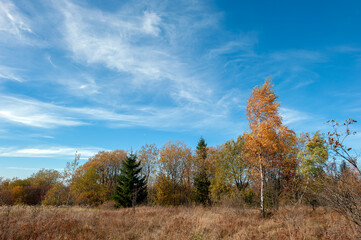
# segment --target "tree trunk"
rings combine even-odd
[[[260,208],[261,206],[261,214],[262,218],[265,218],[264,200],[264,169],[262,163],[260,163],[260,167],[261,179],[261,187],[260,192],[261,204]]]

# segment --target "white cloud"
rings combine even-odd
[[[61,13],[63,22],[59,28],[65,43],[64,47],[70,52],[73,59],[81,65],[81,69],[89,69],[89,72],[57,76],[52,80],[66,87],[71,96],[84,96],[91,104],[84,107],[70,107],[63,104],[42,102],[34,99],[23,99],[4,96],[0,98],[0,120],[41,128],[49,128],[95,124],[101,122],[113,127],[138,126],[162,129],[235,129],[244,122],[241,118],[232,120],[233,111],[242,111],[238,107],[244,98],[239,92],[220,89],[211,81],[218,78],[212,76],[212,69],[220,59],[234,53],[234,55],[224,67],[228,68],[237,67],[237,75],[233,76],[243,82],[252,82],[256,79],[262,79],[271,73],[276,78],[280,76],[287,79],[296,79],[294,84],[297,88],[313,83],[317,76],[305,67],[311,63],[323,61],[325,57],[318,52],[303,50],[292,50],[262,54],[256,54],[253,48],[258,40],[254,33],[242,34],[218,47],[198,53],[192,50],[205,48],[202,46],[195,47],[200,38],[207,36],[200,31],[212,29],[218,22],[217,15],[200,4],[186,3],[179,12],[170,11],[168,4],[158,4],[145,3],[122,5],[116,11],[107,12],[65,0],[54,2],[56,11]],[[299,116],[297,111],[286,109],[283,112],[285,122],[290,123],[304,120],[305,116]],[[96,77],[92,71],[94,67],[111,74],[111,78]],[[17,24],[18,29],[30,29],[27,19],[21,14],[17,14],[25,25]],[[167,104],[151,103],[159,91]],[[47,61],[57,70],[61,70],[60,59],[55,65],[50,55],[46,55]],[[22,80],[15,75],[11,75],[0,69],[0,77]],[[131,97],[124,102],[120,93],[124,93]],[[114,98],[116,103],[114,108],[109,108]],[[300,82],[300,76],[304,77],[306,72],[309,76]]]
[[[141,75],[151,79],[158,79],[168,74],[162,67],[162,63],[168,59],[168,54],[155,46],[151,39],[158,34],[160,30],[159,25],[160,19],[155,13],[149,12],[144,12],[143,16],[134,16],[120,12],[116,14],[107,14],[99,11],[83,8],[67,1],[60,9],[64,15],[64,36],[69,48],[72,52],[77,60],[91,64],[96,64],[100,63],[111,69],[136,75]],[[142,42],[150,37],[151,43],[140,43],[140,38],[145,38]]]
[[[294,87],[295,89],[307,86],[315,82],[315,81],[311,79],[312,80],[308,80],[300,82]]]
[[[254,46],[258,41],[258,39],[255,33],[250,33],[246,34],[241,34],[241,36],[236,38],[238,39],[229,41],[222,45],[216,48],[211,49],[208,54],[209,57],[215,57],[220,55],[231,54],[241,54],[241,56],[250,56],[254,55],[253,50]]]
[[[145,11],[144,13],[143,26],[144,31],[151,34],[156,36],[158,35],[160,31],[159,24],[161,20],[161,18],[156,14],[152,12]]]
[[[361,48],[345,45],[341,45],[336,47],[330,48],[334,51],[340,53],[359,53],[361,52]]]
[[[43,103],[38,101],[32,100],[26,100],[12,97],[2,96],[0,99],[0,119],[10,122],[12,122],[34,127],[49,128],[60,126],[76,126],[85,124],[85,123],[63,115],[60,107],[51,104]]]
[[[297,49],[290,49],[282,51],[276,51],[268,53],[258,53],[252,49],[245,50],[238,48],[228,48],[227,45],[223,46],[233,54],[224,66],[228,71],[232,71],[235,73],[233,77],[248,83],[256,83],[261,79],[271,76],[277,81],[277,87],[280,88],[295,89],[309,85],[317,81],[319,77],[318,73],[313,69],[319,64],[328,61],[327,54],[321,51],[316,51]]]
[[[53,62],[50,55],[47,55],[46,58],[51,65],[52,66],[55,68],[57,68],[57,67]]]
[[[194,52],[194,45],[205,35],[201,31],[212,29],[217,25],[219,16],[200,3],[196,4],[192,1],[182,3],[182,9],[172,3],[151,3],[143,2],[138,4],[128,3],[121,4],[120,8],[114,11],[101,11],[84,4],[79,6],[71,1],[54,1],[54,11],[61,14],[63,22],[58,29],[63,37],[61,47],[66,48],[76,65],[80,64],[79,72],[57,75],[48,80],[64,86],[71,97],[84,97],[88,104],[83,107],[70,107],[63,104],[41,102],[34,99],[24,99],[4,96],[0,98],[0,120],[34,127],[47,128],[103,123],[113,127],[140,126],[161,129],[193,129],[197,126],[204,128],[233,128],[240,122],[230,120],[229,116],[233,106],[221,100],[229,94],[213,84],[212,67],[204,55]],[[45,55],[48,67],[53,66],[53,71],[58,73],[63,70],[60,57]],[[97,77],[94,69],[99,69],[111,77]]]
[[[57,80],[57,83],[66,87],[67,90],[74,96],[88,96],[101,93],[100,92],[100,88],[97,83],[95,79],[91,75],[87,74],[79,74],[81,75],[72,74],[76,76],[66,77],[62,77]]]
[[[288,108],[285,108],[281,107],[279,111],[281,116],[283,120],[283,123],[287,125],[290,124],[297,122],[311,119],[311,116],[307,113],[292,109]]]
[[[99,151],[104,149],[96,148],[83,148],[61,147],[52,147],[44,148],[46,147],[42,148],[21,148],[23,149],[15,148],[0,148],[0,156],[3,157],[35,157],[40,158],[44,157],[48,158],[55,157],[62,157],[75,156],[75,152],[79,153],[82,157],[87,157],[87,158],[91,157]]]
[[[307,61],[316,62],[320,62],[325,61],[325,56],[319,52],[315,51],[306,50],[294,49],[288,49],[290,50],[274,52],[269,55],[269,58],[274,60],[277,61],[287,61],[289,60],[296,61],[309,62]]]
[[[9,80],[19,82],[23,82],[23,79],[19,76],[16,73],[17,69],[15,69],[0,65],[0,79]]]
[[[7,169],[14,170],[18,170],[33,171],[37,171],[42,169],[40,168],[32,168],[18,167],[7,167]]]
[[[28,21],[26,17],[19,12],[17,8],[12,2],[7,0],[4,0],[0,2],[0,31],[2,31],[15,35],[19,37],[25,32],[32,33],[31,29],[27,23]]]
[[[151,4],[143,3],[129,6],[125,4],[114,13],[105,12],[77,5],[69,1],[65,1],[56,6],[64,17],[64,22],[60,30],[64,37],[67,48],[77,62],[88,65],[105,66],[108,70],[123,74],[120,78],[104,81],[94,78],[94,84],[101,88],[109,87],[139,91],[153,89],[153,95],[160,88],[175,101],[189,102],[215,98],[210,93],[213,87],[211,83],[201,71],[204,66],[205,62],[201,63],[191,48],[183,49],[188,43],[195,42],[200,36],[199,30],[213,27],[216,16],[210,12],[205,14],[203,8],[197,9],[191,3],[187,3],[183,10],[176,15],[162,7],[147,6]],[[81,88],[86,86],[81,84]]]
[[[120,113],[100,108],[78,107],[70,107],[62,106],[50,103],[46,103],[32,99],[22,99],[14,97],[4,96],[0,97],[0,119],[10,122],[34,127],[47,128],[74,126],[93,124],[97,122],[102,122],[111,127],[118,127],[137,126],[148,127],[158,129],[188,130],[193,129],[233,129],[240,124],[238,121],[232,121],[228,118],[232,105],[229,101],[235,104],[237,97],[233,94],[225,96],[221,100],[215,104],[207,104],[202,108],[198,108],[198,105],[192,105],[188,104],[180,107],[168,107],[158,108],[146,106],[127,106]]]
[[[18,167],[6,167],[6,169],[13,170],[29,171],[35,172],[43,169],[45,168],[34,168]],[[52,170],[56,170],[61,172],[62,170],[63,172],[64,168],[51,168]]]

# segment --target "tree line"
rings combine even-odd
[[[281,205],[289,205],[308,204],[315,208],[319,205],[329,205],[355,223],[361,226],[361,214],[358,207],[361,202],[361,173],[357,160],[357,155],[352,153],[352,149],[345,146],[345,138],[356,133],[349,127],[357,121],[350,119],[341,124],[333,120],[328,122],[331,130],[327,133],[316,132],[312,134],[305,133],[297,136],[295,132],[283,124],[279,111],[278,98],[273,90],[271,81],[267,78],[263,85],[255,87],[247,103],[246,113],[249,124],[249,130],[243,133],[235,140],[230,140],[217,147],[207,146],[206,140],[201,137],[194,151],[182,141],[169,141],[160,148],[154,144],[142,146],[136,153],[123,150],[101,151],[94,155],[84,165],[79,164],[80,155],[76,153],[73,161],[68,163],[63,172],[43,169],[26,179],[2,179],[0,185],[0,204],[5,205],[21,204],[38,205],[80,205],[97,206],[113,200],[116,206],[130,207],[140,204],[170,206],[202,204],[206,206],[215,205],[223,205],[239,207],[260,207],[260,213],[263,218],[267,215],[267,209],[277,209]]]

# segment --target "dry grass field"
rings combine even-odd
[[[70,208],[16,206],[14,207],[0,207],[0,230],[0,239],[128,239],[265,239],[357,239],[358,234],[355,226],[336,213],[320,207],[314,211],[307,207],[299,207],[292,212],[292,208],[283,208],[273,214],[269,215],[266,219],[260,219],[258,209],[247,209],[243,210],[223,207],[204,208],[200,207],[138,207],[134,216],[132,209],[106,210],[80,208],[74,207]]]

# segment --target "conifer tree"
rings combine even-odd
[[[117,178],[117,182],[114,191],[113,198],[116,203],[116,207],[133,207],[138,204],[145,200],[147,194],[147,190],[145,177],[140,177],[141,168],[136,155],[131,152],[126,158],[122,164],[121,171],[120,175]]]
[[[209,204],[210,201],[209,194],[210,181],[209,180],[206,166],[207,152],[207,145],[202,136],[198,143],[196,154],[197,152],[197,156],[198,164],[197,162],[198,170],[194,179],[195,193],[195,200],[200,203],[205,204],[203,205]]]
[[[209,196],[210,190],[209,192],[210,183],[206,169],[203,166],[197,174],[194,180],[195,191],[195,199],[196,201],[205,205],[209,204],[210,200]]]
[[[202,136],[198,143],[197,148],[197,155],[200,159],[204,161],[207,157],[207,145],[203,137]]]

